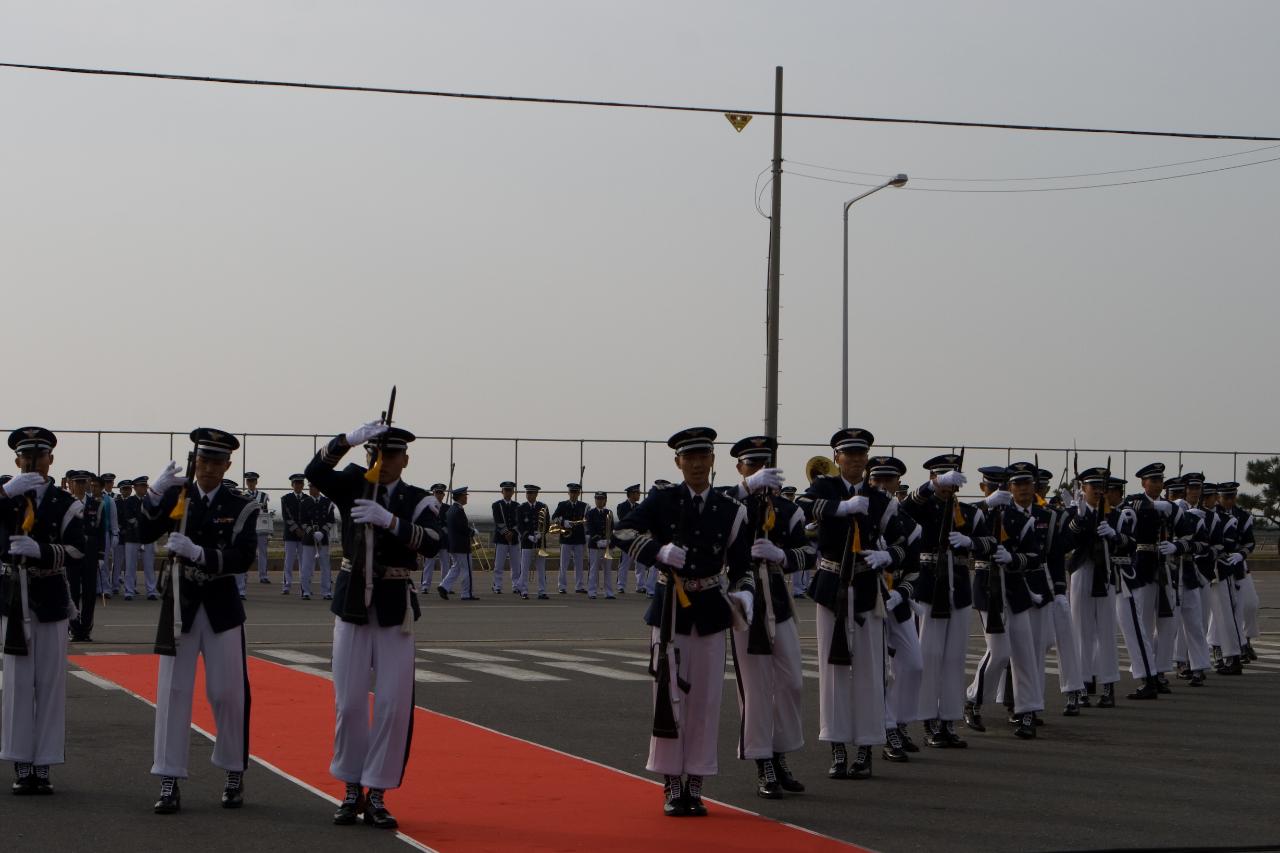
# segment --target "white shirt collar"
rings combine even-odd
[[[685,487],[686,489],[692,497],[701,497],[705,500],[708,496],[711,490],[710,486],[702,492],[694,492],[691,486],[685,483]]]
[[[206,493],[197,485],[197,492],[210,503],[212,503],[214,497],[222,485],[220,484],[211,491]]]

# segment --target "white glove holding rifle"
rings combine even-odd
[[[386,432],[388,427],[380,421],[371,421],[356,428],[346,433],[344,437],[348,445],[353,447],[361,445]]]
[[[33,491],[45,482],[45,477],[37,472],[24,472],[18,474],[3,485],[4,494],[11,499],[19,497],[28,492]]]
[[[751,623],[754,615],[753,610],[754,605],[753,594],[748,591],[742,590],[728,593],[728,597],[731,603],[743,618],[743,625],[748,627]]]
[[[745,478],[745,484],[749,493],[756,493],[767,490],[780,490],[785,481],[784,472],[778,468],[763,468]]]

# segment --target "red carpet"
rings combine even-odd
[[[478,853],[491,851],[649,853],[657,849],[775,853],[781,850],[857,852],[863,848],[819,836],[723,805],[710,804],[711,816],[701,819],[672,819],[661,816],[661,788],[636,777],[420,708],[415,711],[412,751],[403,787],[387,797],[405,835],[441,853]],[[249,671],[252,693],[251,754],[313,787],[340,798],[343,787],[328,774],[335,715],[332,685],[327,680],[250,656]],[[71,662],[154,702],[158,659],[152,655],[72,656]],[[193,713],[193,723],[211,733],[215,727],[207,703],[199,698]],[[329,809],[317,804],[317,820],[327,820]],[[202,671],[196,685],[196,697],[204,697]]]

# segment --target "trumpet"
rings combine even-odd
[[[538,515],[538,529],[540,533],[540,540],[536,555],[541,558],[545,558],[550,556],[546,548],[546,537],[550,531],[547,507],[544,505],[539,508]]]

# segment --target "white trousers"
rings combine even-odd
[[[245,636],[243,626],[216,634],[212,629],[202,605],[197,612],[190,631],[181,634],[176,656],[159,656],[152,775],[188,778],[192,708],[197,659],[203,653],[207,699],[213,712],[216,729],[215,744],[211,760],[214,765],[228,771],[243,771],[247,769],[250,696],[245,657]]]
[[[104,588],[114,594],[118,594],[122,591],[127,564],[126,544],[117,539],[113,545],[112,552],[112,560],[110,586]]]
[[[115,555],[115,547],[111,541],[107,541],[99,560],[98,565],[97,590],[103,594],[111,594],[115,591],[112,582],[112,571]]]
[[[430,587],[438,567],[442,579],[450,567],[447,561],[447,552],[441,550],[437,555],[424,558],[421,586],[421,591],[427,591]]]
[[[1066,694],[1076,693],[1084,688],[1083,668],[1081,662],[1080,645],[1075,633],[1070,602],[1061,605],[1055,601],[1042,608],[1045,633],[1042,639],[1046,653],[1049,646],[1055,647],[1058,653],[1059,687],[1061,693]]]
[[[520,586],[519,591],[523,594],[529,594],[529,579],[530,573],[536,566],[537,574],[537,595],[545,595],[547,590],[546,577],[546,558],[537,556],[537,548],[521,548],[521,555]]]
[[[1238,588],[1236,593],[1237,621],[1241,628],[1243,636],[1248,640],[1259,637],[1258,614],[1260,602],[1254,581],[1251,573],[1247,573],[1242,580],[1238,582]]]
[[[1219,580],[1210,586],[1211,614],[1208,633],[1210,642],[1219,647],[1224,657],[1238,656],[1241,650],[1242,638],[1235,617],[1235,599],[1234,580]]]
[[[617,592],[625,592],[626,586],[626,581],[630,572],[635,571],[635,564],[632,556],[629,552],[623,551],[617,571]],[[639,591],[638,586],[638,577],[637,580],[637,591]]]
[[[1210,652],[1203,626],[1203,596],[1206,586],[1194,589],[1183,589],[1176,612],[1179,623],[1174,655],[1176,661],[1188,664],[1189,668],[1194,671],[1203,671],[1211,666]]]
[[[642,587],[646,593],[651,597],[655,594],[658,572],[657,566],[647,566],[637,563],[636,566],[638,590]]]
[[[442,580],[440,586],[451,593],[456,581],[461,580],[463,597],[469,597],[473,596],[472,585],[471,555],[467,553],[448,552],[448,556],[450,567],[448,572]]]
[[[798,593],[804,593],[807,589],[811,577],[811,573],[808,569],[803,569],[791,574],[791,583],[793,596]]]
[[[573,545],[560,544],[558,587],[559,592],[567,592],[568,566],[571,561],[574,565],[575,591],[584,590],[584,544]]]
[[[293,585],[294,570],[300,566],[303,545],[302,541],[284,541],[283,577],[283,590],[288,593]]]
[[[880,745],[885,742],[884,620],[869,612],[863,615],[863,625],[857,625],[853,615],[854,597],[850,594],[846,624],[852,666],[833,666],[827,661],[835,625],[835,614],[821,605],[816,605],[816,626],[819,684],[820,741],[835,743],[853,743],[858,746]]]
[[[802,705],[803,695],[803,670],[798,628],[794,617],[777,624],[771,654],[755,655],[748,653],[749,630],[732,630],[730,640],[737,679],[739,707],[742,723],[737,751],[738,758],[749,760],[772,758],[775,753],[791,753],[804,746]]]
[[[1091,562],[1083,565],[1070,576],[1070,605],[1075,638],[1078,645],[1081,676],[1105,684],[1119,682],[1118,648],[1116,641],[1116,624],[1117,612],[1114,589],[1108,583],[1106,596],[1092,597],[1093,573],[1098,570]]]
[[[496,543],[494,547],[493,581],[492,588],[494,592],[502,591],[504,571],[509,571],[512,578],[512,591],[516,593],[516,577],[519,571],[520,551],[519,546],[505,543]]]
[[[28,639],[28,656],[3,655],[3,690],[0,694],[0,760],[41,765],[64,764],[67,648],[68,644],[68,619],[45,623],[37,621],[33,615],[30,623],[31,635]],[[8,619],[0,617],[0,638],[6,634]]]
[[[1179,625],[1174,588],[1171,581],[1164,585],[1165,594],[1173,612],[1169,617],[1159,617],[1159,586],[1152,586],[1153,596],[1149,610],[1144,611],[1145,626],[1150,637],[1154,637],[1155,659],[1155,672],[1162,673],[1172,670],[1176,640]],[[1170,576],[1175,570],[1172,566],[1169,571]]]
[[[885,687],[885,729],[894,728],[920,719],[919,713],[924,665],[921,648],[921,643],[914,617],[901,623],[890,614],[884,621],[887,648],[892,652],[886,663],[886,668],[892,675]]]
[[[1003,688],[1006,670],[1011,668],[1014,693],[1014,713],[1021,714],[1043,710],[1043,669],[1037,672],[1035,646],[1030,619],[1030,610],[1015,614],[1006,605],[1003,619],[1005,631],[1000,634],[985,633],[987,649],[979,663],[975,675],[966,692],[967,701],[980,706],[986,698],[994,699]],[[979,614],[984,623],[985,632],[985,614]]]
[[[590,548],[589,553],[589,574],[587,587],[589,596],[593,598],[599,594],[609,598],[615,597],[610,581],[609,576],[613,561],[602,559],[606,549]]]
[[[155,547],[154,543],[141,544],[137,543],[125,543],[125,563],[124,590],[126,595],[131,596],[136,595],[137,567],[140,559],[142,563],[144,572],[145,591],[148,596],[156,595]]]
[[[316,547],[313,540],[302,542],[300,550],[300,587],[302,596],[310,597],[312,593],[312,582],[316,560]]]
[[[268,579],[268,545],[270,533],[257,533],[257,548],[256,553],[258,576],[261,581]]]
[[[334,752],[329,772],[341,782],[391,790],[400,786],[406,764],[414,714],[414,636],[403,633],[399,625],[384,627],[378,625],[374,610],[370,607],[369,624],[359,625],[335,618],[333,649],[334,690],[337,709]],[[371,676],[374,696],[371,719],[369,697]]]
[[[897,719],[899,726],[917,719],[952,721],[962,718],[965,692],[966,653],[972,607],[953,608],[949,618],[932,618],[932,605],[921,605],[919,646],[923,666],[919,684],[918,701],[912,714],[905,719]],[[899,677],[898,660],[900,649],[894,657],[895,685]],[[891,647],[897,639],[895,635],[890,640]]]
[[[314,549],[313,562],[312,561],[313,570],[319,572],[322,597],[329,597],[332,593],[332,579],[331,548],[329,543],[315,545]],[[307,586],[309,592],[309,582]]]
[[[677,738],[651,737],[646,770],[665,775],[689,775],[708,776],[718,773],[717,745],[725,666],[725,633],[719,632],[707,636],[674,634],[668,653],[671,657],[671,696],[678,699],[674,706],[678,730]],[[677,663],[680,677],[690,684],[690,692],[684,693],[676,686]],[[657,654],[659,629],[655,627],[650,631],[653,654]]]
[[[1143,679],[1152,676],[1156,673],[1153,646],[1142,615],[1145,607],[1154,615],[1156,609],[1158,592],[1155,585],[1148,584],[1132,591],[1132,595],[1121,595],[1116,597],[1116,619],[1119,624],[1131,662],[1130,671],[1134,678]]]

